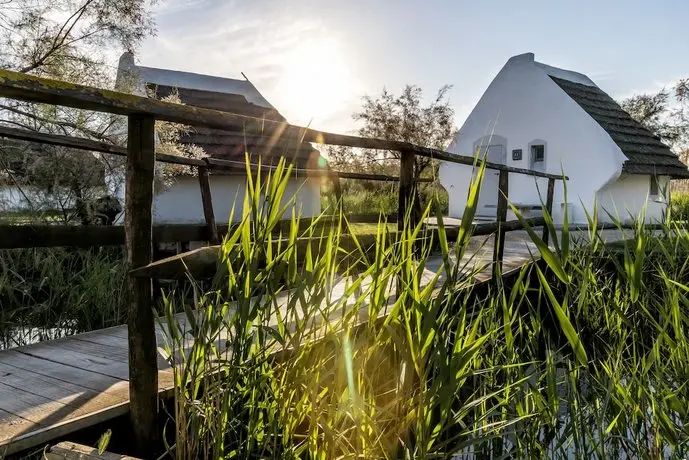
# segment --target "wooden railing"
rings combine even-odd
[[[285,144],[299,145],[305,142],[394,151],[401,153],[399,177],[382,175],[310,169],[296,169],[292,172],[300,177],[317,176],[399,182],[398,226],[414,225],[419,217],[413,214],[407,218],[406,212],[414,201],[417,180],[413,173],[415,155],[474,167],[477,158],[458,155],[401,142],[329,133],[271,120],[171,103],[117,92],[50,80],[0,69],[0,97],[32,102],[50,104],[127,116],[127,148],[85,139],[26,131],[0,126],[0,137],[4,137],[122,156],[126,156],[125,221],[123,232],[115,227],[101,230],[114,241],[124,241],[131,271],[127,281],[129,300],[128,312],[130,416],[137,446],[144,452],[147,446],[154,445],[158,430],[157,374],[156,343],[152,302],[151,274],[141,268],[151,265],[152,243],[156,229],[152,224],[154,163],[158,161],[197,167],[206,227],[204,235],[211,242],[219,242],[220,234],[214,218],[208,172],[216,168],[244,175],[244,165],[216,159],[191,159],[155,152],[155,120],[233,131],[242,135],[267,137]],[[548,179],[546,207],[552,213],[554,185],[562,176],[486,162],[486,168],[500,171],[497,222],[480,230],[495,232],[495,251],[493,263],[497,274],[501,272],[506,230],[522,227],[518,222],[507,222],[508,184],[509,172]],[[76,241],[80,232],[89,231],[70,226],[67,230],[37,230],[33,233],[35,245],[62,245],[68,240]],[[9,232],[13,230],[0,227],[0,239]],[[530,221],[532,225],[543,224],[542,218]],[[26,244],[16,238],[15,245]]]

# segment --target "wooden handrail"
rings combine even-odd
[[[0,96],[25,101],[51,104],[124,115],[137,114],[148,114],[156,119],[196,126],[203,126],[237,132],[243,134],[269,136],[283,142],[310,142],[359,148],[398,151],[411,151],[416,155],[471,166],[477,163],[475,156],[459,155],[414,145],[406,142],[368,138],[324,132],[289,124],[285,122],[257,118],[244,115],[172,103],[135,95],[48,79],[0,69]],[[486,163],[486,168],[533,176],[567,180],[561,175],[551,174],[493,163]]]
[[[155,120],[219,129],[250,136],[265,136],[272,142],[299,146],[305,142],[401,152],[398,213],[400,229],[416,224],[414,158],[420,156],[474,167],[483,162],[486,168],[500,171],[499,195],[494,264],[496,275],[500,275],[503,256],[504,234],[512,225],[523,226],[505,221],[508,196],[508,173],[516,173],[549,179],[547,203],[551,212],[554,180],[567,180],[567,177],[487,162],[479,157],[459,155],[402,142],[330,133],[289,124],[285,122],[160,101],[155,99],[48,79],[0,69],[0,96],[23,101],[50,104],[128,116],[128,145],[126,149],[94,141],[40,133],[18,132],[9,128],[0,128],[6,137],[119,155],[127,157],[124,237],[129,266],[133,269],[126,278],[129,303],[128,327],[129,347],[130,414],[135,443],[140,451],[147,454],[158,435],[157,404],[157,372],[155,331],[152,314],[151,277],[156,276],[156,270],[173,268],[173,273],[180,273],[180,259],[155,264],[151,264],[152,236],[152,214],[154,167],[156,160],[198,166],[205,216],[210,239],[218,241],[218,233],[213,213],[208,175],[210,167],[245,172],[246,166],[232,161],[211,159],[190,159],[155,153]],[[313,175],[376,180],[396,180],[390,176],[370,175],[362,173],[336,173],[324,170],[302,170],[305,176]]]
[[[110,154],[124,157],[127,153],[126,147],[106,143],[88,139],[71,136],[43,133],[20,129],[0,126],[0,137],[38,143],[65,147],[80,150]],[[236,162],[218,159],[210,159],[206,162],[202,159],[191,158],[156,152],[156,161],[165,163],[201,167],[207,167],[212,170],[222,170],[228,173],[241,175],[246,174],[246,167],[243,161]],[[394,182],[399,181],[399,177],[381,174],[361,173],[342,171],[293,168],[292,173],[299,177],[338,177],[344,179],[351,179]],[[415,182],[432,182],[433,178],[418,178]],[[263,164],[262,169],[269,170],[271,166]],[[251,165],[256,169],[257,165]]]

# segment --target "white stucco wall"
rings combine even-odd
[[[568,201],[571,205],[570,222],[585,223],[586,219],[581,204],[592,210],[597,191],[620,176],[622,162],[627,159],[606,132],[575,102],[551,80],[547,72],[556,73],[550,68],[535,62],[533,54],[527,53],[510,59],[492,82],[459,131],[457,136],[448,148],[449,152],[474,156],[473,145],[482,136],[493,134],[506,138],[506,165],[530,169],[529,143],[537,139],[547,143],[545,172],[560,174],[563,168],[570,180],[568,184]],[[471,167],[447,163],[442,163],[439,174],[441,182],[449,194],[449,215],[460,218],[464,210],[471,173]],[[539,204],[539,198],[534,177],[515,174],[509,174],[509,198],[514,202],[526,204]],[[553,212],[556,222],[561,221],[564,204],[562,182],[558,181],[555,193]],[[583,75],[558,69],[556,76],[587,84],[594,84]],[[544,202],[548,181],[540,178],[538,184]],[[522,161],[512,161],[512,149],[522,149]]]
[[[157,68],[137,66],[131,53],[125,53],[120,57],[116,87],[140,95],[146,95],[146,83],[243,95],[251,103],[268,108],[274,108],[248,80],[239,80]],[[154,195],[153,214],[154,223],[199,223],[204,221],[200,190],[197,178],[187,177],[178,179],[170,188]],[[245,176],[210,176],[212,201],[217,224],[226,224],[230,216],[230,211],[234,205],[233,220],[237,221],[241,218],[246,182]],[[282,218],[290,218],[293,210],[301,217],[310,217],[319,215],[321,211],[320,194],[320,183],[316,181],[305,181],[301,179],[291,179],[288,185],[283,202],[296,194],[296,209],[288,211]],[[124,204],[124,186],[116,187],[124,182],[124,174],[108,177],[108,183],[112,182],[114,192]],[[122,134],[126,133],[125,125],[119,125],[115,128]]]
[[[661,220],[667,205],[667,200],[662,195],[663,191],[669,192],[669,177],[663,176],[658,178],[659,191],[662,196],[654,197],[649,197],[650,185],[650,176],[644,175],[634,175],[622,174],[619,179],[605,186],[597,193],[599,222],[611,222],[616,219],[628,224],[634,219],[630,216],[638,216],[645,207],[645,221],[649,223],[656,223]]]
[[[32,210],[51,209],[51,210],[64,208],[69,209],[73,208],[75,205],[73,194],[68,190],[57,190],[51,193],[47,192],[46,190],[25,186],[20,189],[14,186],[0,186],[0,212],[11,212]],[[35,209],[36,205],[40,209]]]
[[[170,188],[154,197],[153,210],[153,217],[154,223],[200,223],[205,222],[198,179],[194,177],[179,178]],[[226,224],[229,220],[231,211],[234,205],[233,222],[241,220],[246,183],[246,178],[242,176],[211,176],[210,181],[213,206],[216,222],[220,224]],[[283,200],[283,205],[296,194],[295,202],[296,208],[288,210],[282,218],[289,218],[295,211],[299,217],[310,217],[319,215],[321,211],[320,194],[320,184],[314,181],[305,181],[297,179],[290,179]]]

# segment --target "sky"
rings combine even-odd
[[[597,85],[617,99],[670,86],[679,78],[689,77],[689,0],[510,0],[319,0],[160,0],[153,11],[159,33],[145,41],[137,52],[138,64],[234,78],[246,76],[291,123],[341,133],[353,133],[357,127],[351,116],[360,106],[362,95],[377,96],[384,88],[397,93],[407,84],[419,85],[429,100],[442,85],[452,85],[449,102],[456,111],[456,123],[460,126],[509,56],[532,51],[539,62],[587,74]]]

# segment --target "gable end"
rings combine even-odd
[[[656,136],[636,121],[626,112],[611,97],[596,86],[589,86],[552,76],[548,76],[589,115],[593,118],[618,146],[627,158],[623,165],[622,172],[630,174],[641,174],[666,175],[675,178],[689,178],[689,170],[669,148]]]

